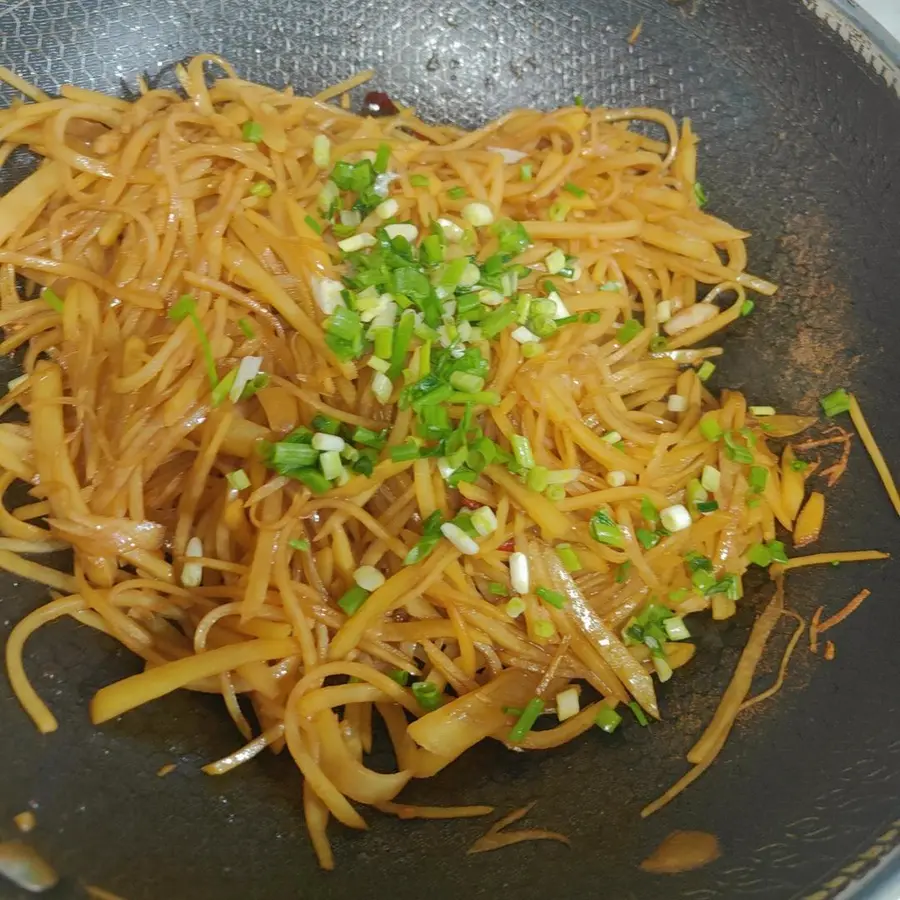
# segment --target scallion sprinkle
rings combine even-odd
[[[604,705],[595,717],[594,721],[597,726],[606,733],[611,734],[618,728],[622,721],[622,717],[613,709]]]
[[[363,605],[369,596],[369,592],[357,585],[354,585],[344,593],[337,602],[339,607],[349,616],[354,615]]]
[[[435,683],[428,681],[423,681],[419,682],[414,682],[411,686],[411,690],[419,705],[423,709],[430,712],[435,710],[442,705],[443,694]]]
[[[829,394],[821,398],[820,402],[826,416],[832,417],[850,410],[850,396],[844,388],[839,388]]]
[[[263,128],[261,124],[252,120],[247,120],[242,127],[242,137],[244,141],[255,143],[260,143],[263,139]]]
[[[64,302],[51,288],[44,288],[41,293],[41,299],[56,312],[62,314],[64,307]]]
[[[538,697],[533,697],[528,703],[516,723],[510,731],[507,739],[509,743],[520,743],[532,728],[543,711],[545,705],[544,700]]]
[[[554,607],[560,609],[564,608],[566,601],[565,597],[562,593],[540,586],[536,588],[535,593],[540,599]]]

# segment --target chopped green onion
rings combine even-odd
[[[581,94],[576,94],[574,97],[574,104],[579,107],[584,107],[584,100]]]
[[[581,319],[586,324],[594,324],[600,321],[601,317],[600,313],[596,311],[589,311],[582,314]]]
[[[554,607],[560,609],[564,608],[566,601],[565,596],[559,592],[547,588],[542,586],[538,586],[535,592],[540,599]]]
[[[628,705],[639,724],[643,727],[648,726],[649,722],[643,710],[636,701],[630,701]]]
[[[189,317],[193,325],[203,354],[209,380],[214,388],[218,383],[218,378],[215,360],[209,338],[196,310],[196,301],[189,295],[184,295],[168,310],[167,317],[179,322]]]
[[[451,199],[461,199],[467,196],[467,192],[466,189],[460,186],[457,186],[452,188],[447,191],[447,196]]]
[[[383,447],[386,441],[386,431],[377,432],[362,426],[358,426],[354,431],[351,437],[352,442],[378,450]]]
[[[639,542],[645,550],[651,549],[658,544],[661,538],[659,534],[644,528],[639,528],[635,530],[635,535]]]
[[[765,489],[768,478],[768,469],[762,466],[754,466],[750,466],[748,481],[751,491],[755,493],[762,493]]]
[[[395,462],[404,462],[421,458],[421,447],[416,443],[411,441],[403,444],[392,446],[389,451],[391,460]]]
[[[306,552],[310,550],[310,542],[305,539],[293,539],[289,541],[289,546],[293,549],[302,552]]]
[[[716,442],[721,438],[724,432],[716,419],[710,416],[704,416],[699,423],[699,428],[702,436],[709,442]]]
[[[637,320],[633,319],[629,319],[617,330],[616,339],[619,343],[624,345],[634,339],[643,329],[642,324]]]
[[[319,432],[332,435],[337,435],[341,429],[341,424],[338,420],[323,414],[317,414],[312,420],[310,424],[314,432]]]
[[[717,501],[713,500],[702,500],[704,501],[699,501],[695,504],[697,511],[703,514],[708,514],[719,509],[719,505]]]
[[[408,671],[400,669],[395,669],[388,673],[389,677],[398,684],[402,686],[407,686],[409,682],[410,674]]]
[[[608,281],[599,286],[599,290],[602,292],[617,292],[621,290],[623,286],[620,282],[614,281]]]
[[[544,493],[548,500],[555,502],[559,502],[566,498],[566,490],[564,485],[560,484],[549,484]]]
[[[682,618],[675,616],[669,616],[662,623],[669,640],[676,641],[684,640],[688,639],[691,635]]]
[[[566,182],[563,186],[563,190],[579,198],[586,196],[587,191],[571,182]]]
[[[255,332],[249,320],[245,317],[238,318],[237,325],[245,337],[252,340],[255,336]]]
[[[713,374],[716,368],[715,364],[706,359],[701,365],[697,371],[697,377],[703,382],[707,381]]]
[[[391,356],[391,368],[388,375],[392,380],[401,374],[412,337],[416,322],[415,313],[411,310],[407,310],[402,315],[393,336],[393,346]]]
[[[733,461],[743,464],[751,464],[754,458],[750,449],[738,443],[735,438],[735,433],[731,431],[724,432],[724,439],[726,446],[726,456]]]
[[[549,483],[548,479],[549,471],[546,467],[537,465],[527,471],[526,484],[529,489],[536,492],[541,493],[547,488]]]
[[[428,176],[421,174],[414,174],[409,177],[410,184],[415,187],[426,187],[430,185],[430,180]]]
[[[509,597],[509,592],[508,588],[499,582],[490,582],[489,586],[489,590],[492,595],[502,597]]]
[[[249,189],[249,193],[253,196],[261,198],[267,198],[271,196],[273,192],[271,185],[265,181],[254,182]]]
[[[604,705],[595,717],[594,722],[600,729],[609,734],[612,734],[618,728],[622,721],[622,717],[613,709]]]
[[[684,561],[688,568],[692,572],[701,571],[712,572],[713,566],[712,561],[707,557],[696,551],[691,551],[684,555]]]
[[[41,299],[56,312],[62,314],[64,307],[64,302],[51,288],[44,288],[41,293]]]
[[[252,120],[247,120],[242,127],[242,137],[244,141],[255,143],[260,143],[263,139],[263,128],[261,124]]]
[[[349,616],[353,616],[363,605],[369,596],[369,592],[355,584],[343,594],[337,602],[339,607]]]
[[[621,547],[624,542],[623,534],[619,526],[605,510],[599,510],[591,517],[589,528],[592,537],[595,541],[615,547]]]
[[[659,518],[659,514],[657,509],[648,497],[643,497],[641,503],[641,515],[648,523],[655,524]]]
[[[564,221],[566,218],[570,209],[569,205],[560,201],[556,201],[549,207],[548,216],[551,221],[558,222]]]
[[[787,563],[788,559],[783,541],[772,540],[767,543],[767,549],[769,550],[773,562],[782,563]]]
[[[708,198],[703,186],[700,181],[695,181],[693,188],[693,193],[698,207],[702,208],[706,205]]]
[[[491,340],[495,338],[509,326],[515,323],[517,314],[515,304],[511,303],[507,303],[492,310],[485,318],[481,320],[480,326],[483,337]]]
[[[769,566],[772,561],[772,557],[770,551],[765,545],[758,543],[749,548],[746,555],[749,562],[756,565],[764,568]]]
[[[318,459],[319,465],[325,478],[331,481],[340,478],[345,471],[339,450],[329,450],[321,453]]]
[[[442,705],[443,699],[443,694],[439,688],[435,683],[428,681],[414,682],[411,686],[412,692],[420,707],[429,712],[437,709]]]
[[[322,234],[322,225],[314,218],[310,215],[306,215],[304,219],[305,223],[309,226],[311,230],[320,235]]]
[[[749,316],[752,312],[755,306],[755,301],[748,299],[743,302],[741,307],[740,314],[743,317]]]
[[[231,488],[238,491],[243,490],[250,486],[250,480],[246,473],[242,468],[231,472],[226,475],[226,479]]]
[[[790,467],[792,471],[804,471],[810,466],[809,462],[804,460],[799,459],[795,459],[790,462]]]
[[[530,238],[522,223],[507,219],[501,219],[492,226],[493,233],[497,236],[499,248],[502,253],[513,255],[521,253],[531,245]]]
[[[846,412],[850,409],[850,397],[847,391],[843,388],[839,388],[831,393],[821,398],[820,402],[826,416],[833,417],[839,414]]]
[[[473,374],[460,371],[456,371],[451,373],[449,380],[451,386],[460,391],[470,393],[476,393],[482,390],[484,386],[484,378]]]
[[[524,436],[515,434],[510,437],[510,441],[515,459],[519,466],[525,469],[529,469],[534,467],[535,463],[530,442],[528,438]]]
[[[236,380],[237,374],[237,368],[234,368],[212,388],[211,395],[212,406],[217,407],[227,399]]]
[[[524,164],[520,166],[520,180],[524,182],[528,182],[532,180],[532,164]]]
[[[391,152],[390,145],[383,143],[379,145],[373,165],[375,172],[381,174],[386,173]]]
[[[510,743],[520,743],[532,728],[543,711],[545,703],[540,697],[534,697],[529,701],[518,720],[509,733],[507,740]]]
[[[582,566],[579,558],[575,550],[567,543],[563,543],[556,546],[555,551],[567,572],[574,573],[581,570]]]

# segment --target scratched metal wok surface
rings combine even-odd
[[[137,662],[98,633],[62,621],[45,629],[27,647],[29,673],[61,721],[57,734],[38,736],[0,675],[0,841],[15,836],[11,816],[31,807],[39,823],[29,839],[65,877],[49,898],[81,897],[84,883],[98,885],[129,900],[233,900],[486,897],[735,900],[834,897],[897,841],[890,824],[900,815],[900,749],[897,562],[805,572],[789,579],[788,603],[808,615],[820,601],[835,609],[865,585],[873,595],[849,622],[834,631],[838,657],[829,663],[800,649],[783,693],[740,720],[721,758],[697,784],[657,816],[641,822],[637,811],[685,771],[684,754],[708,718],[733,667],[765,587],[757,584],[736,621],[703,629],[697,660],[661,691],[664,721],[644,730],[632,722],[611,738],[598,731],[550,754],[513,754],[497,745],[477,748],[439,777],[408,790],[411,802],[494,804],[501,813],[536,799],[529,823],[569,834],[573,848],[542,842],[467,858],[465,848],[488,827],[485,820],[404,823],[371,813],[369,833],[334,829],[337,871],[319,873],[304,834],[299,777],[288,759],[267,755],[221,779],[201,775],[198,766],[235,748],[237,734],[214,698],[178,693],[95,730],[87,720],[87,702],[99,687],[137,670]],[[347,0],[339,4],[262,0],[7,0],[0,8],[0,61],[51,90],[65,81],[112,92],[199,50],[223,53],[249,78],[313,92],[366,66],[377,70],[374,86],[419,109],[426,118],[473,126],[518,105],[558,106],[580,92],[589,104],[658,106],[692,118],[702,139],[699,170],[714,212],[751,231],[751,269],[782,284],[780,294],[731,329],[714,384],[744,389],[751,401],[809,413],[819,395],[843,383],[857,391],[895,468],[900,469],[900,422],[896,400],[900,374],[900,100],[851,47],[798,2],[784,0],[700,0],[692,8],[654,0]],[[830,495],[823,548],[895,548],[900,530],[865,454],[855,446],[848,475]],[[636,865],[675,828],[711,831],[721,839],[724,857],[703,870],[674,877],[645,875]],[[44,597],[44,590],[0,575],[0,637]],[[626,39],[641,18],[644,26],[634,47]],[[759,679],[766,684],[778,659],[774,653]],[[165,779],[155,773],[169,761],[179,764]],[[0,897],[21,896],[4,883]]]

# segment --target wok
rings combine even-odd
[[[65,877],[50,898],[83,897],[83,884],[95,884],[130,900],[331,898],[586,897],[639,900],[658,898],[834,898],[846,890],[871,899],[900,861],[893,848],[900,836],[900,723],[897,586],[900,562],[805,571],[789,579],[788,603],[808,615],[820,601],[835,609],[865,585],[873,597],[836,633],[837,659],[828,663],[800,648],[782,694],[742,718],[719,761],[695,786],[650,820],[640,821],[637,810],[685,771],[684,753],[709,717],[734,665],[763,589],[751,590],[738,620],[707,629],[696,662],[662,691],[664,722],[645,729],[631,725],[610,738],[597,732],[552,753],[515,755],[498,746],[476,748],[444,774],[410,789],[411,801],[494,804],[500,813],[537,799],[530,823],[569,834],[573,849],[541,842],[470,858],[464,850],[487,827],[484,820],[405,823],[373,813],[368,834],[334,829],[337,871],[320,873],[305,838],[298,775],[288,759],[267,755],[221,779],[204,776],[198,766],[235,748],[238,738],[215,698],[179,692],[95,730],[87,721],[87,701],[100,686],[138,670],[136,660],[97,633],[63,621],[44,630],[28,645],[28,670],[62,722],[57,734],[38,736],[0,676],[0,840],[15,836],[11,816],[31,807],[39,824],[29,839]],[[825,21],[797,0],[576,0],[346,0],[339,4],[265,0],[35,0],[8,0],[0,9],[0,61],[50,91],[64,82],[120,93],[141,73],[170,78],[167,65],[201,50],[225,54],[245,77],[313,92],[366,66],[376,69],[375,85],[428,117],[473,126],[516,105],[566,105],[579,92],[588,104],[658,106],[692,118],[702,140],[699,169],[714,212],[755,234],[749,246],[753,270],[782,284],[779,294],[730,330],[717,384],[742,389],[753,402],[810,412],[818,396],[841,384],[856,390],[895,469],[900,467],[898,284],[900,277],[900,108],[891,53],[863,37],[849,16],[822,0],[813,4]],[[848,474],[831,494],[823,545],[828,549],[894,548],[900,529],[871,465],[857,445]],[[719,836],[725,855],[708,868],[674,877],[646,875],[635,866],[675,828],[707,830]],[[0,632],[5,633],[45,592],[4,574],[0,579]],[[776,647],[759,681],[773,677]],[[155,772],[170,761],[178,768],[164,779]],[[627,38],[641,19],[643,27],[634,46]],[[885,858],[875,877],[854,886]],[[20,896],[3,883],[0,896]]]

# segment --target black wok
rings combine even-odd
[[[753,591],[737,620],[709,630],[693,667],[663,691],[664,722],[644,730],[634,725],[609,738],[597,732],[551,754],[511,754],[500,746],[482,747],[408,795],[420,801],[490,803],[504,811],[537,799],[531,822],[569,834],[573,849],[541,842],[470,858],[464,850],[486,827],[482,822],[404,823],[373,814],[368,834],[334,831],[338,868],[331,875],[318,871],[304,834],[298,775],[288,760],[268,756],[217,780],[199,773],[199,765],[236,747],[236,734],[215,699],[180,692],[96,730],[87,722],[87,699],[101,686],[137,670],[137,661],[96,633],[62,621],[43,631],[28,647],[29,672],[62,723],[57,734],[38,736],[0,676],[0,840],[14,837],[12,815],[32,807],[39,823],[30,839],[65,877],[51,898],[83,897],[83,884],[96,884],[129,900],[253,900],[461,897],[738,900],[836,897],[892,853],[900,832],[900,724],[897,583],[900,562],[807,571],[792,578],[788,601],[807,616],[820,601],[836,608],[865,585],[873,596],[838,632],[834,662],[799,651],[784,692],[740,721],[721,758],[694,787],[654,818],[641,822],[637,810],[685,771],[684,753],[712,711],[753,618]],[[0,6],[0,62],[50,90],[67,81],[114,93],[196,51],[222,52],[249,78],[313,92],[366,66],[376,69],[375,85],[430,117],[470,126],[518,105],[560,106],[580,92],[589,104],[658,106],[692,118],[702,139],[700,172],[715,212],[752,232],[752,270],[781,283],[781,292],[731,329],[717,383],[743,389],[754,402],[812,412],[818,396],[843,383],[856,390],[894,467],[900,469],[900,351],[900,100],[890,85],[890,53],[882,53],[882,75],[863,57],[873,49],[837,12],[842,38],[798,0],[578,0],[346,0],[338,4],[267,0],[8,0]],[[895,547],[900,528],[869,462],[856,446],[849,473],[830,496],[825,548]],[[706,869],[669,878],[641,873],[636,864],[674,828],[700,829],[718,835],[725,855]],[[0,575],[0,635],[39,601],[45,591]],[[642,18],[644,27],[633,47],[626,39]],[[169,761],[179,765],[166,779],[155,772]],[[772,656],[760,679],[771,678],[778,657]],[[871,881],[858,895],[876,896]],[[4,883],[0,896],[20,896]]]

